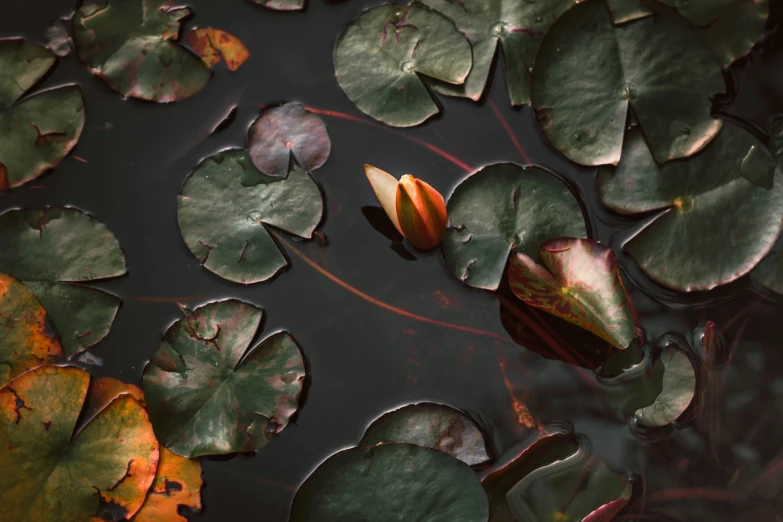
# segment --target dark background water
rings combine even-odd
[[[330,454],[357,443],[370,420],[399,405],[426,400],[446,403],[465,410],[482,423],[499,453],[529,433],[513,406],[523,402],[537,422],[568,421],[591,439],[595,450],[615,469],[644,477],[645,490],[632,510],[645,520],[773,520],[781,510],[772,493],[760,499],[726,497],[705,500],[693,490],[749,487],[757,476],[774,485],[776,456],[783,447],[783,370],[781,305],[758,297],[746,278],[722,290],[689,297],[666,291],[645,278],[620,248],[638,224],[603,210],[594,190],[594,170],[577,168],[552,151],[539,131],[531,108],[512,109],[508,104],[502,67],[498,69],[488,94],[532,161],[569,179],[584,202],[594,237],[616,248],[647,336],[653,339],[668,331],[685,335],[708,318],[723,326],[729,345],[737,343],[726,375],[727,391],[712,401],[722,421],[720,435],[711,446],[699,422],[655,443],[633,437],[624,421],[612,417],[604,401],[569,365],[515,344],[501,321],[501,308],[493,294],[469,289],[452,277],[439,253],[400,254],[400,247],[375,229],[385,224],[370,208],[377,203],[361,169],[368,162],[398,175],[409,172],[426,180],[447,195],[467,172],[407,137],[422,139],[473,167],[499,161],[526,162],[489,104],[441,97],[443,116],[409,131],[378,127],[325,116],[333,146],[331,159],[313,175],[325,193],[329,212],[320,229],[328,238],[328,247],[317,240],[295,246],[336,276],[374,298],[431,319],[483,330],[496,337],[460,331],[404,317],[376,306],[339,287],[292,254],[290,269],[270,282],[245,287],[222,280],[202,268],[183,243],[176,222],[177,194],[186,175],[205,157],[224,148],[246,146],[246,128],[259,114],[259,106],[289,101],[363,117],[341,92],[333,76],[331,53],[335,37],[353,17],[379,0],[353,0],[336,4],[312,0],[305,13],[273,13],[244,0],[192,0],[195,15],[186,26],[216,27],[233,33],[247,45],[253,56],[233,75],[219,65],[205,90],[185,102],[163,105],[124,100],[87,71],[73,55],[62,60],[38,88],[78,82],[86,100],[86,126],[76,149],[55,171],[19,189],[0,194],[0,209],[70,204],[94,215],[114,232],[127,255],[128,276],[97,285],[120,296],[124,303],[109,336],[91,351],[104,362],[92,372],[140,384],[142,368],[158,346],[163,330],[181,315],[176,302],[193,307],[215,298],[236,297],[262,306],[268,314],[262,336],[287,328],[301,344],[311,371],[304,401],[295,421],[257,455],[202,460],[205,480],[201,521],[242,520],[285,521],[296,487]],[[780,33],[781,3],[774,1],[768,41],[728,73],[731,87],[715,111],[740,119],[761,136],[767,134],[771,115],[783,111],[783,37]],[[42,42],[46,27],[75,8],[71,0],[3,0],[0,36],[22,36]],[[574,346],[584,344],[584,334],[549,321]],[[687,501],[668,501],[654,491],[687,488]],[[525,327],[506,321],[506,326],[533,346],[539,343]],[[236,115],[222,131],[209,133],[237,105]]]

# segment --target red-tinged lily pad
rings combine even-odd
[[[463,85],[452,85],[435,82],[435,90],[446,95],[461,96],[478,101],[485,91],[492,65],[498,48],[502,48],[503,60],[509,97],[513,106],[530,103],[531,70],[542,39],[557,18],[578,2],[577,0],[541,0],[533,2],[514,0],[422,0],[425,4],[450,18],[471,43],[473,55],[473,67]]]
[[[320,465],[298,490],[291,509],[290,522],[334,522],[339,520],[385,522],[414,521],[441,522],[486,522],[488,514],[487,500],[477,476],[468,465],[440,451],[409,444],[389,443],[366,448],[354,448],[337,453]]]
[[[0,81],[0,190],[16,187],[34,179],[55,166],[74,148],[81,134],[84,123],[84,102],[79,87],[72,85],[42,91],[29,96],[23,97],[53,66],[57,59],[51,51],[21,38],[0,39],[0,68],[3,72]]]
[[[143,379],[145,396],[155,432],[162,444],[178,455],[188,457],[258,450],[286,426],[298,407],[298,400],[305,377],[304,359],[292,335],[282,330],[267,338],[254,348],[249,348],[261,325],[264,312],[255,306],[235,300],[226,300],[208,304],[194,310],[173,324],[166,333],[162,344],[145,369]]]
[[[772,248],[783,227],[783,178],[765,145],[750,133],[733,124],[727,123],[717,139],[703,151],[689,159],[671,162],[662,166],[655,162],[639,129],[629,131],[623,150],[623,158],[617,168],[601,168],[598,174],[599,194],[604,204],[613,211],[624,214],[641,214],[658,211],[624,247],[650,278],[667,287],[682,291],[707,290],[734,281],[754,268]]]
[[[212,28],[194,28],[187,32],[182,39],[202,60],[207,67],[211,68],[219,62],[224,61],[227,68],[232,72],[238,70],[249,57],[250,53],[241,40],[228,32]]]
[[[0,215],[0,270],[23,282],[37,296],[50,318],[66,355],[72,356],[96,344],[108,334],[121,302],[116,296],[83,285],[88,282],[117,277],[126,273],[125,256],[113,234],[101,223],[91,216],[73,208],[50,208],[42,211],[24,210],[12,210]]]
[[[304,9],[305,5],[305,0],[250,0],[269,9],[281,11],[291,11]]]
[[[267,110],[251,125],[248,136],[250,157],[254,165],[262,172],[270,176],[284,177],[288,172],[292,157],[296,160],[297,164],[309,173],[325,164],[331,152],[331,142],[325,125],[321,118],[306,110],[300,103],[288,103]]]
[[[556,238],[541,244],[539,251],[540,265],[522,252],[512,256],[509,271],[509,283],[514,294],[525,303],[562,318],[583,328],[621,349],[627,348],[635,337],[636,325],[635,311],[623,285],[615,256],[611,249],[591,240],[568,238]]]
[[[367,447],[388,442],[408,443],[440,450],[472,466],[484,463],[490,459],[481,430],[472,419],[460,411],[445,405],[426,403],[421,403],[402,407],[385,414],[376,420],[369,426],[360,443],[359,447]]]
[[[199,92],[206,84],[210,77],[210,70],[198,57],[177,43],[182,21],[191,15],[190,8],[181,6],[173,6],[169,0],[83,0],[74,16],[73,24],[75,45],[80,59],[86,63],[92,73],[102,78],[111,88],[124,96],[163,103],[185,99]]]
[[[484,167],[468,177],[457,186],[448,202],[449,227],[443,241],[443,249],[446,261],[453,274],[469,286],[492,290],[497,289],[503,277],[510,252],[519,252],[538,260],[538,248],[542,242],[555,237],[586,237],[586,224],[581,207],[569,188],[555,176],[538,167],[523,167],[510,163],[501,163]]]
[[[190,512],[198,512],[202,509],[201,490],[203,484],[201,464],[197,459],[189,459],[177,455],[161,446],[158,466],[154,481],[141,508],[131,520],[131,522],[188,522],[188,519],[180,514],[180,508],[185,507]]]
[[[221,152],[204,160],[185,180],[179,199],[178,215],[180,231],[187,246],[207,269],[225,279],[239,283],[248,284],[268,280],[289,264],[270,232],[270,227],[301,237],[310,238],[323,216],[324,204],[320,189],[306,171],[294,166],[285,178],[270,177],[256,170],[247,151],[235,149]]]
[[[390,4],[374,7],[362,13],[338,36],[334,51],[334,64],[337,80],[346,95],[361,111],[378,120],[392,126],[405,127],[418,125],[439,112],[439,108],[419,75],[451,84],[463,84],[472,68],[472,57],[470,44],[450,19],[418,2],[408,4]]]
[[[700,33],[689,23],[670,8],[654,2],[648,5],[655,14],[614,26],[604,0],[589,0],[575,6],[558,19],[544,38],[537,56],[533,73],[532,98],[544,131],[551,143],[571,160],[584,165],[617,164],[620,160],[629,108],[633,108],[656,160],[661,163],[695,154],[717,136],[722,122],[710,116],[711,97],[726,90],[720,65]]]
[[[61,354],[62,350],[59,342],[51,327],[47,314],[33,293],[20,282],[5,274],[0,274],[0,346],[0,386],[5,385],[9,380],[30,369],[41,365],[52,358]]]
[[[76,425],[88,391],[90,377],[86,371],[77,368],[44,366],[20,375],[0,390],[0,469],[0,501],[3,507],[3,519],[16,522],[31,522],[41,520],[41,514],[45,512],[47,522],[69,522],[77,520],[98,520],[119,521],[132,517],[142,505],[155,476],[158,460],[158,446],[148,416],[141,403],[129,395],[123,395],[110,403],[84,426],[77,430]]]

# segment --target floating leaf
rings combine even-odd
[[[75,146],[81,134],[84,123],[84,102],[79,88],[73,85],[47,90],[22,98],[54,65],[56,58],[51,51],[20,38],[0,39],[0,68],[3,72],[0,81],[0,190],[16,187],[36,178],[59,163]]]
[[[510,286],[515,295],[527,304],[578,325],[621,349],[628,347],[635,336],[636,321],[632,303],[624,288],[614,253],[611,249],[588,239],[557,238],[541,243],[539,250],[541,266],[523,253],[517,253],[511,259],[509,274]]]
[[[163,343],[145,369],[143,378],[145,397],[155,431],[162,444],[177,454],[188,457],[257,450],[285,427],[296,410],[305,375],[304,361],[297,345],[291,335],[284,331],[273,334],[253,349],[248,349],[261,324],[263,312],[260,308],[235,300],[226,300],[208,304],[198,308],[173,324],[165,334]]]
[[[70,34],[70,18],[60,18],[46,29],[45,35],[46,41],[46,47],[59,57],[64,57],[69,55],[73,47],[73,43]]]
[[[660,394],[656,397],[653,403],[635,412],[635,418],[637,425],[648,427],[658,427],[665,426],[678,419],[687,409],[694,397],[696,389],[696,375],[695,370],[687,355],[678,349],[667,347],[662,352],[658,361],[663,367],[663,375]]]
[[[283,11],[302,10],[305,6],[305,0],[251,0],[255,3],[270,9]]]
[[[190,511],[200,512],[202,506],[201,499],[201,490],[203,483],[201,466],[198,460],[181,457],[161,446],[159,462],[155,478],[147,497],[141,508],[132,519],[132,522],[188,522],[187,518],[179,514],[180,507],[185,507]]]
[[[91,385],[83,411],[85,412],[84,418],[90,419],[119,397],[125,395],[131,396],[144,406],[144,398],[142,390],[135,385],[126,383],[118,379],[110,377],[101,377],[92,380]]]
[[[778,294],[783,294],[783,248],[777,246],[769,255],[768,254],[750,274],[753,280],[769,290]],[[770,143],[770,148],[772,153],[779,168],[783,168],[783,119],[779,119],[774,122],[771,130]]]
[[[435,83],[434,90],[447,95],[467,97],[475,101],[479,100],[484,92],[497,47],[502,46],[508,92],[512,105],[520,105],[530,102],[531,71],[535,57],[543,37],[557,18],[578,2],[575,0],[545,0],[533,2],[521,2],[517,0],[422,0],[425,4],[450,18],[471,43],[473,55],[473,67],[464,84],[456,86],[440,83]]]
[[[449,224],[443,246],[446,261],[455,276],[470,286],[493,290],[497,288],[503,276],[510,252],[519,252],[538,260],[538,248],[541,243],[553,237],[586,237],[586,226],[580,205],[568,187],[556,177],[537,167],[523,167],[508,162],[485,167],[468,177],[457,186],[448,202]]]
[[[331,142],[325,125],[321,118],[306,110],[300,103],[289,103],[266,110],[249,128],[249,154],[254,165],[262,172],[270,176],[284,177],[288,172],[292,156],[303,169],[310,172],[324,165],[331,152]]]
[[[236,71],[250,57],[250,52],[238,38],[227,32],[212,28],[193,28],[183,36],[183,42],[189,46],[202,60],[206,66],[210,68],[222,60],[230,71]]]
[[[286,178],[275,178],[264,175],[254,167],[246,151],[237,149],[220,152],[204,160],[186,179],[180,195],[178,213],[180,230],[189,249],[207,269],[228,280],[246,284],[268,280],[289,264],[268,230],[270,226],[301,237],[310,238],[322,218],[324,206],[319,188],[306,172],[297,167],[293,167]]]
[[[725,85],[720,66],[700,34],[687,22],[666,6],[650,3],[655,15],[617,26],[613,25],[604,0],[588,0],[572,8],[555,23],[541,44],[533,75],[532,101],[538,112],[544,131],[552,144],[570,159],[584,165],[618,164],[629,107],[633,108],[656,160],[660,163],[694,154],[707,145],[721,130],[721,121],[710,116],[711,96],[724,91]]]
[[[622,160],[616,169],[600,168],[598,175],[599,194],[604,204],[612,210],[624,214],[640,214],[656,210],[661,212],[641,229],[624,247],[647,275],[662,285],[681,291],[708,290],[735,280],[747,273],[770,251],[783,226],[783,183],[779,168],[774,173],[775,180],[773,189],[764,189],[748,181],[743,162],[751,148],[764,149],[764,145],[751,134],[732,124],[727,124],[714,143],[693,158],[659,165],[654,160],[639,129],[629,131],[624,147]]]
[[[391,126],[406,127],[417,125],[438,113],[439,109],[419,75],[454,84],[463,84],[471,69],[472,59],[470,44],[448,18],[418,2],[408,5],[390,4],[374,7],[360,14],[338,37],[334,51],[335,74],[341,87],[350,100],[362,111],[374,118]]]
[[[104,520],[117,521],[129,518],[139,510],[153,481],[158,461],[158,446],[146,412],[137,399],[125,394],[112,402],[79,430],[74,431],[88,390],[89,374],[78,368],[43,366],[21,375],[0,390],[0,469],[0,501],[3,507],[3,520],[18,522],[38,521],[45,512],[47,521]]]
[[[124,96],[164,103],[185,99],[200,91],[209,79],[210,71],[198,57],[177,43],[181,22],[192,13],[188,7],[171,6],[169,0],[83,0],[75,14],[73,23],[75,44],[80,59],[86,63],[92,73],[102,78],[111,88]]]
[[[61,354],[61,346],[50,326],[46,312],[33,293],[20,282],[5,274],[0,274],[0,346],[0,386],[5,385],[9,380],[30,369],[41,365],[51,358]]]
[[[475,474],[468,465],[440,451],[413,445],[392,443],[365,448],[354,448],[337,453],[320,465],[298,490],[291,509],[290,522],[333,522],[339,520],[385,522],[412,521],[443,522],[486,522],[488,511],[487,500]]]
[[[472,466],[484,463],[490,460],[481,430],[472,419],[460,411],[445,405],[421,403],[402,407],[385,414],[373,422],[368,428],[359,445],[363,447],[373,446],[380,443],[393,442],[407,443],[440,450]]]
[[[654,11],[648,6],[649,2],[646,0],[607,0],[607,5],[614,24],[618,25],[649,16],[653,15]]]

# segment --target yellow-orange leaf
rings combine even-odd
[[[184,35],[183,41],[192,48],[195,53],[199,55],[204,62],[209,68],[223,60],[230,71],[235,71],[250,57],[250,52],[241,41],[230,33],[218,29],[208,28],[197,28],[190,31]]]
[[[148,496],[140,511],[133,517],[132,522],[187,522],[187,519],[178,514],[178,506],[186,506],[192,510],[197,511],[201,510],[201,491],[202,483],[200,461],[179,456],[161,446],[160,451],[160,458],[156,477]]]

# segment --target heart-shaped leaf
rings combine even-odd
[[[181,22],[191,14],[190,8],[173,6],[169,0],[83,0],[74,16],[73,25],[75,44],[80,59],[86,63],[92,73],[102,78],[114,90],[126,97],[132,97],[162,103],[172,102],[190,97],[202,89],[210,77],[210,70],[197,56],[178,44]]]
[[[554,25],[542,42],[536,61],[533,76],[532,99],[545,133],[552,144],[570,159],[584,165],[618,164],[620,158],[629,107],[633,108],[656,160],[661,163],[694,154],[708,144],[719,132],[722,123],[710,115],[711,96],[724,91],[725,85],[720,66],[706,43],[696,29],[669,8],[655,3],[650,4],[654,14],[622,25],[614,25],[604,0],[588,0],[567,11]]]
[[[146,412],[138,400],[127,394],[115,399],[79,430],[74,431],[88,390],[90,374],[78,368],[43,366],[22,374],[0,390],[0,481],[0,497],[4,520],[23,522],[39,521],[43,512],[48,522],[69,522],[77,520],[126,520],[139,510],[153,481],[158,461],[158,445]]]
[[[84,102],[79,88],[74,85],[47,90],[22,98],[54,65],[56,58],[51,51],[20,38],[0,39],[0,68],[3,72],[0,81],[0,190],[16,187],[36,178],[59,163],[77,143],[84,125]]]
[[[492,290],[496,290],[503,276],[510,252],[519,252],[538,260],[538,248],[541,243],[553,237],[586,237],[586,226],[581,207],[569,188],[555,176],[537,167],[523,167],[510,163],[501,163],[484,167],[468,177],[457,186],[448,202],[449,227],[444,238],[443,249],[446,261],[455,276],[470,286]]]
[[[412,521],[443,522],[486,522],[488,514],[487,499],[475,474],[468,465],[440,451],[409,444],[390,443],[366,448],[354,448],[337,453],[320,465],[298,490],[291,509],[290,522],[333,522],[339,520],[385,522]]]
[[[509,283],[514,294],[525,303],[567,320],[593,333],[620,349],[628,347],[635,336],[636,322],[632,304],[621,279],[615,256],[611,249],[591,240],[568,238],[555,238],[540,245],[539,256],[543,265],[538,264],[525,254],[519,253],[512,257],[509,270]]]
[[[302,10],[305,6],[305,0],[251,0],[255,3],[263,6],[269,9],[283,11]]]
[[[202,60],[207,67],[211,68],[219,62],[224,61],[228,69],[232,72],[238,70],[249,57],[251,53],[238,38],[228,32],[212,28],[193,28],[184,35],[183,40]]]
[[[270,176],[284,177],[288,172],[292,156],[303,169],[309,172],[321,167],[327,160],[331,151],[331,142],[325,125],[321,118],[306,110],[300,103],[289,103],[266,110],[251,126],[248,135],[250,157],[254,165],[262,172]]]
[[[660,212],[623,246],[647,275],[660,284],[681,291],[708,290],[735,280],[747,273],[770,251],[783,226],[783,181],[763,143],[746,131],[732,124],[727,124],[713,144],[692,158],[660,165],[655,162],[639,129],[630,130],[624,147],[622,160],[616,169],[602,167],[598,174],[599,194],[604,204],[612,210],[624,214],[640,214],[656,210]],[[748,180],[773,176],[774,187],[768,190]]]
[[[226,300],[208,304],[198,308],[173,324],[166,333],[162,344],[145,369],[143,378],[145,397],[155,431],[161,443],[177,454],[188,457],[256,450],[263,446],[286,425],[298,407],[298,400],[305,376],[304,362],[299,348],[291,335],[283,331],[274,334],[250,350],[250,345],[261,325],[263,311],[255,306],[235,300]]]
[[[557,18],[578,2],[574,0],[542,0],[534,2],[521,2],[517,0],[422,0],[425,4],[450,18],[471,43],[473,55],[473,67],[463,85],[451,85],[438,82],[434,84],[435,90],[446,95],[463,96],[478,102],[485,90],[491,68],[498,46],[502,47],[508,92],[512,105],[520,105],[530,102],[531,71],[535,57],[543,37]]]
[[[402,407],[385,414],[376,420],[369,426],[360,443],[359,447],[367,447],[388,442],[408,443],[440,450],[472,466],[484,463],[490,459],[481,430],[472,419],[460,411],[445,405],[426,403],[421,403]]]
[[[407,127],[417,125],[438,113],[439,109],[419,75],[454,84],[463,84],[471,69],[472,59],[470,44],[448,18],[418,2],[407,4],[390,4],[374,7],[360,14],[338,37],[334,51],[335,74],[341,87],[350,100],[363,112],[376,119],[392,126]]]
[[[27,210],[12,210],[0,215],[0,272],[5,272],[20,280],[34,293],[49,315],[61,342],[64,353],[70,356],[85,350],[102,340],[108,333],[121,303],[117,297],[83,285],[83,283],[121,276],[126,273],[124,254],[113,234],[101,223],[91,216],[73,208],[50,208],[41,211]]]
[[[310,238],[322,218],[324,206],[320,190],[309,174],[297,167],[293,167],[286,178],[275,178],[264,175],[254,167],[246,151],[235,149],[218,153],[204,160],[185,180],[179,199],[178,218],[183,239],[191,251],[207,269],[225,279],[244,284],[260,282],[271,278],[289,263],[268,230],[270,226],[301,237]]]

